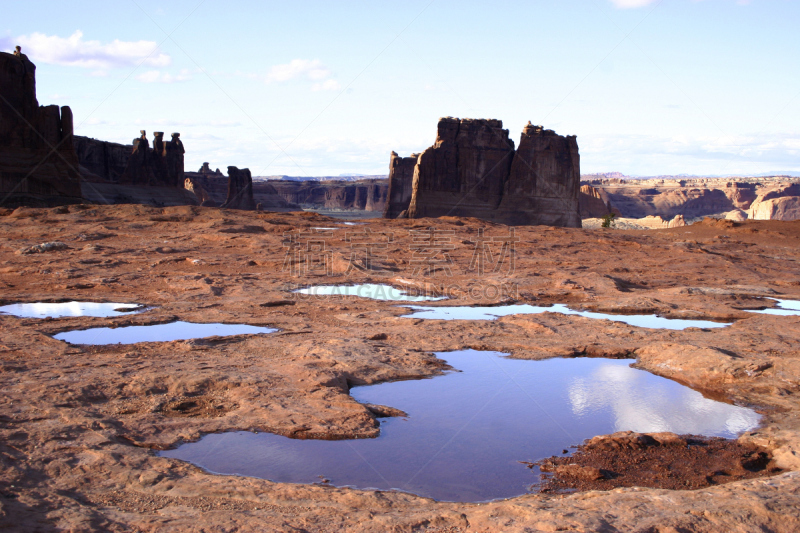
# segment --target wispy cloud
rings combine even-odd
[[[148,71],[136,76],[137,80],[144,83],[169,83],[182,82],[191,79],[190,71],[187,69],[182,69],[179,73],[174,75],[164,71],[154,70]]]
[[[267,84],[276,83],[282,83],[297,80],[312,82],[311,91],[317,91],[340,90],[340,84],[333,77],[332,71],[325,66],[317,59],[312,60],[304,59],[295,59],[287,63],[272,66],[267,74],[264,78]]]
[[[171,64],[171,57],[159,49],[155,41],[125,41],[115,40],[105,44],[95,40],[84,40],[82,31],[78,30],[66,38],[55,35],[48,35],[36,32],[17,37],[14,42],[22,47],[22,51],[33,61],[66,66],[72,66],[99,70],[143,64],[150,67],[165,67]]]
[[[643,7],[652,4],[657,0],[611,0],[612,4],[616,7],[620,9],[627,9]]]

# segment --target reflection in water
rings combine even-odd
[[[517,305],[474,307],[461,306],[445,307],[434,307],[408,306],[415,311],[404,317],[414,318],[451,320],[493,320],[501,316],[517,314],[537,314],[547,312],[575,315],[596,319],[606,319],[619,322],[623,322],[633,326],[649,328],[682,330],[689,327],[704,328],[718,328],[729,326],[731,323],[722,323],[703,320],[670,319],[654,315],[632,315],[610,314],[573,310],[563,304],[557,304],[550,306],[534,306],[526,304]]]
[[[178,321],[173,323],[113,328],[105,327],[71,331],[57,334],[53,338],[75,344],[105,345],[110,344],[131,344],[141,342],[163,342],[220,336],[227,336],[245,334],[256,334],[271,333],[278,330],[272,328],[260,327],[243,324],[195,323]]]
[[[389,285],[381,284],[362,284],[358,285],[336,285],[314,286],[294,291],[298,293],[316,296],[351,296],[381,300],[418,302],[423,301],[435,301],[445,299],[445,297],[441,297],[427,296],[423,294],[417,294],[411,289],[402,290]]]
[[[18,317],[35,318],[43,318],[50,317],[54,318],[67,317],[114,317],[146,309],[136,304],[124,303],[104,303],[71,301],[58,303],[18,303],[0,307],[0,314],[10,314]]]
[[[447,501],[480,501],[524,495],[537,480],[538,471],[529,469],[517,461],[531,461],[559,454],[562,450],[594,436],[622,430],[645,431],[670,430],[704,435],[731,437],[758,424],[759,416],[751,410],[711,400],[673,381],[628,366],[630,361],[579,358],[532,361],[512,359],[495,352],[464,351],[436,354],[458,370],[430,379],[393,382],[353,388],[350,394],[360,402],[392,406],[408,413],[408,418],[383,419],[379,438],[336,441],[298,440],[267,433],[237,432],[211,435],[160,455],[187,460],[216,473],[256,476],[279,482],[314,483],[323,476],[337,486],[400,490]]]
[[[778,302],[776,307],[762,310],[752,311],[756,313],[786,316],[796,316],[800,315],[800,301],[796,300],[788,300],[772,298],[767,298]]]
[[[581,416],[590,416],[598,412],[613,412],[616,430],[631,429],[640,432],[656,432],[667,431],[679,434],[710,434],[728,437],[733,437],[756,425],[759,417],[754,411],[708,400],[696,391],[686,387],[675,389],[672,382],[667,380],[653,382],[646,385],[642,382],[649,375],[631,367],[610,364],[597,367],[590,376],[574,378],[567,389],[574,414]]]

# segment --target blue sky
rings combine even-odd
[[[632,175],[753,173],[800,170],[800,33],[800,1],[778,0],[588,0],[477,2],[469,0],[328,2],[318,1],[98,1],[6,3],[0,27],[0,50],[9,51],[18,43],[36,65],[39,104],[71,105],[78,134],[129,144],[139,130],[181,132],[189,170],[208,160],[213,167],[249,167],[254,175],[336,175],[344,173],[386,174],[391,149],[405,156],[433,144],[439,116],[502,119],[516,143],[526,121],[578,136],[583,173],[617,171]]]

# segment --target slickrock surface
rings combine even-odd
[[[4,207],[14,207],[20,205],[47,206],[74,203],[82,201],[78,160],[73,143],[73,117],[69,106],[39,106],[36,94],[35,66],[24,53],[19,57],[0,51],[0,157],[0,203]]]
[[[460,218],[377,220],[320,234],[314,227],[338,227],[337,221],[314,214],[266,213],[195,207],[79,206],[43,209],[22,208],[0,212],[0,295],[4,302],[78,300],[142,303],[155,307],[147,312],[111,318],[28,319],[0,315],[0,529],[15,531],[557,531],[800,531],[800,318],[748,312],[774,304],[762,296],[800,299],[800,223],[769,221],[716,221],[648,232],[517,226],[513,273],[508,262],[482,272],[468,270],[478,243],[494,237],[509,242],[509,228],[480,220]],[[350,386],[438,375],[447,369],[432,353],[466,348],[503,351],[522,359],[583,356],[636,358],[638,367],[758,409],[763,413],[763,426],[739,438],[738,443],[763,447],[782,471],[773,476],[680,491],[632,487],[564,494],[534,494],[482,504],[442,503],[408,494],[277,483],[253,478],[211,475],[187,463],[155,456],[154,452],[218,431],[257,430],[304,438],[375,437],[379,431],[373,410],[348,396]],[[367,282],[422,286],[453,297],[430,305],[467,305],[512,299],[540,304],[561,302],[601,312],[659,313],[671,317],[735,321],[731,327],[713,329],[649,330],[614,322],[553,313],[509,316],[493,321],[426,321],[402,317],[406,309],[378,300],[300,297],[289,290],[301,284]],[[280,328],[276,334],[128,345],[76,346],[52,339],[57,332],[91,327],[176,321],[244,323]],[[449,238],[449,278],[435,257],[427,257],[436,275],[416,273],[415,241],[433,230],[433,240]],[[361,231],[380,247],[372,268],[351,268],[351,254],[365,251],[352,232]],[[307,256],[285,254],[320,239],[326,244],[312,263],[292,263]],[[52,241],[66,244],[41,253],[16,255],[16,251]]]

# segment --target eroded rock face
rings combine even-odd
[[[18,56],[0,52],[0,88],[3,98],[0,102],[0,199],[4,199],[3,207],[11,207],[23,205],[36,206],[48,206],[82,202],[78,161],[73,142],[73,117],[69,106],[39,106],[36,96],[35,65],[23,54]]]
[[[100,179],[110,182],[118,182],[125,170],[132,151],[132,146],[109,142],[81,136],[74,136],[74,143],[83,178]]]
[[[514,144],[509,137],[500,120],[464,119],[446,117],[439,120],[436,143],[420,154],[414,172],[411,199],[408,210],[409,218],[449,216],[469,216],[495,220],[499,215],[498,210],[514,158]]]
[[[153,146],[151,150],[146,134],[146,130],[141,130],[141,136],[133,141],[132,150],[126,166],[120,179],[120,183],[139,186],[152,186],[183,187],[185,179],[184,172],[184,156],[185,150],[181,141],[179,133],[173,133],[171,141],[164,143],[163,138],[163,132],[154,132]]]
[[[220,207],[229,209],[252,210],[256,210],[256,204],[253,195],[253,184],[251,174],[249,169],[239,169],[234,166],[228,166],[228,191],[226,200]]]
[[[413,154],[409,157],[400,157],[397,153],[393,151],[390,158],[390,168],[388,182],[389,182],[385,209],[384,212],[384,218],[397,218],[400,213],[407,210],[411,201],[414,170],[419,154]]]
[[[529,123],[523,130],[518,150],[499,120],[459,119],[448,117],[439,120],[436,143],[418,156],[412,180],[412,196],[405,214],[410,218],[449,216],[470,216],[512,225],[545,225],[580,227],[579,202],[580,168],[577,142],[574,136],[565,137]],[[397,182],[402,184],[401,175],[407,162],[396,160],[397,155],[392,153],[391,170],[398,174]],[[405,205],[399,200],[386,213],[388,219],[401,214]]]
[[[781,186],[765,190],[759,194],[755,201],[752,202],[748,214],[750,219],[761,220],[782,220],[787,221],[796,220],[800,220],[800,183],[792,183],[794,184]]]
[[[571,227],[581,227],[578,203],[580,183],[580,163],[576,136],[561,136],[552,131],[529,123],[523,130],[519,147],[515,153],[509,178],[496,220],[512,225],[545,225]]]
[[[317,181],[269,180],[269,184],[290,204],[316,209],[337,210],[347,210],[384,211],[387,199],[387,193],[388,189],[386,180],[380,179],[367,179],[356,181],[343,181],[333,180]]]

